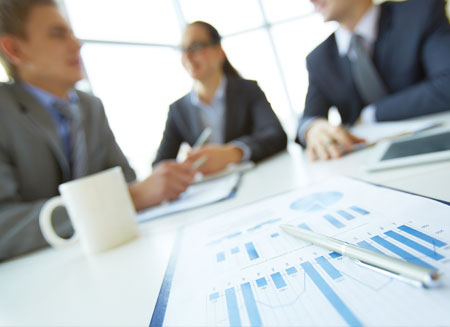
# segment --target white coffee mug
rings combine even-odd
[[[45,239],[54,247],[65,247],[73,245],[79,241],[86,253],[95,253],[102,252],[122,244],[138,236],[138,231],[136,219],[136,214],[121,167],[115,167],[99,173],[65,183],[58,186],[61,196],[57,196],[47,201],[41,209],[39,220],[41,230]],[[64,239],[57,235],[52,224],[52,214],[55,208],[60,206],[65,206],[75,231],[74,235],[69,239]]]

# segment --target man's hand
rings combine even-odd
[[[182,192],[184,192],[194,179],[195,171],[189,162],[183,163],[178,163],[174,161],[164,161],[157,166],[151,175],[144,180],[136,183],[130,186],[129,190],[136,209],[139,210],[159,204],[165,201],[172,201],[177,199]]]
[[[366,141],[353,135],[340,126],[331,126],[326,119],[318,119],[311,124],[306,133],[306,143],[308,156],[313,160],[327,160],[333,158],[339,158],[344,154],[353,150],[354,144],[364,142]]]
[[[193,164],[197,160],[204,156],[208,157],[206,161],[201,167],[199,167],[198,171],[205,175],[212,174],[220,171],[226,168],[229,164],[234,163],[238,163],[242,161],[243,151],[239,147],[232,145],[207,145],[198,149],[190,151],[186,160],[186,162]]]

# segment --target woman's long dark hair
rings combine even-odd
[[[203,21],[196,21],[194,22],[189,24],[188,26],[197,25],[204,27],[207,31],[211,40],[214,44],[221,45],[221,39],[222,39],[216,28],[214,27],[210,24]],[[239,73],[233,66],[228,59],[226,55],[225,54],[225,59],[223,65],[223,70],[225,74],[238,77],[241,77]]]

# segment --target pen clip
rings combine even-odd
[[[383,274],[387,276],[398,280],[419,288],[426,288],[426,287],[422,282],[411,279],[400,275],[395,273],[388,270],[382,269],[369,264],[363,262],[359,260],[354,260],[355,263],[363,267],[374,271]]]

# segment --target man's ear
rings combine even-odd
[[[23,63],[23,57],[22,52],[20,46],[20,41],[16,38],[18,37],[8,36],[2,36],[4,37],[0,37],[0,48],[2,52],[6,55],[10,62],[11,62],[16,65]]]

